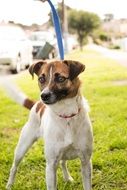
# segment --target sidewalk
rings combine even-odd
[[[127,67],[127,52],[123,52],[118,50],[112,50],[98,45],[92,44],[90,44],[85,47],[88,49],[94,50],[101,53],[106,57],[108,57],[117,61],[118,61],[118,63],[122,65]]]

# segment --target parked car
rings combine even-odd
[[[33,58],[38,59],[42,58],[43,59],[53,58],[57,56],[57,48],[56,39],[52,33],[47,31],[36,31],[32,33],[29,37],[30,41],[31,40],[33,48]]]
[[[13,25],[0,25],[0,66],[4,67],[8,67],[13,73],[17,73],[20,72],[21,69],[24,69],[29,66],[32,62],[32,45],[30,41],[27,37],[25,33],[19,26]]]

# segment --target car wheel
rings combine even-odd
[[[15,74],[19,73],[21,70],[21,56],[19,54],[16,61],[16,68],[12,70],[12,73]]]

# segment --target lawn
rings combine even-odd
[[[127,67],[123,67],[111,59],[105,58],[99,53],[86,49],[82,52],[75,51],[66,57],[69,59],[75,59],[80,61],[86,65],[86,71],[81,75],[82,85],[81,89],[84,96],[88,99],[91,109],[90,115],[93,124],[94,140],[94,148],[92,160],[93,162],[93,190],[127,190],[127,86],[125,82],[127,81]],[[13,154],[22,126],[27,119],[29,113],[30,112],[15,103],[9,98],[8,98],[1,88],[0,91],[0,190],[5,190],[5,187],[9,173],[13,158]],[[43,140],[38,140],[26,155],[19,168],[13,188],[13,190],[39,190],[41,189],[46,190],[45,179],[45,162],[43,144]],[[75,181],[72,183],[66,183],[63,181],[61,169],[58,169],[58,190],[83,190],[81,179],[80,170],[80,160],[68,161],[68,167]],[[28,73],[17,75],[16,81],[20,88],[27,93],[26,94],[35,99],[39,99],[39,92],[36,80],[33,81]]]

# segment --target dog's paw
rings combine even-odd
[[[70,175],[68,181],[73,182],[74,180]]]
[[[68,182],[73,182],[75,180],[70,176],[67,177],[69,178],[65,178],[65,181]]]
[[[11,190],[11,186],[13,186],[11,184],[7,183],[6,188],[6,190]]]

